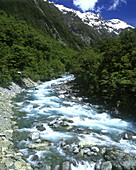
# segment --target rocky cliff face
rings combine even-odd
[[[63,15],[71,17],[73,21],[74,20],[78,17],[85,25],[87,25],[92,29],[96,31],[98,31],[99,34],[103,36],[106,34],[106,36],[118,36],[120,32],[124,29],[129,29],[133,28],[132,26],[118,19],[114,19],[106,21],[104,20],[100,14],[96,14],[89,12],[82,13],[79,11],[78,11],[64,7],[65,6],[61,5],[54,4],[63,14]]]
[[[22,20],[26,21],[28,25],[30,25],[39,31],[43,34],[48,35],[54,38],[64,44],[67,45],[72,48],[77,49],[83,48],[84,46],[89,45],[94,46],[96,42],[97,41],[101,39],[103,37],[117,37],[121,31],[122,29],[131,28],[133,28],[131,26],[127,24],[122,21],[116,19],[108,21],[105,21],[100,14],[95,14],[90,12],[84,13],[79,12],[81,11],[76,11],[72,9],[67,8],[61,5],[58,5],[50,2],[46,0],[25,0],[21,1],[15,0],[14,1],[8,0],[1,0],[1,10],[4,10],[8,15],[15,16]]]

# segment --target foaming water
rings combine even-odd
[[[38,158],[43,162],[43,158],[48,159],[46,163],[55,162],[56,160],[56,164],[61,160],[65,160],[64,157],[65,157],[72,161],[73,157],[77,161],[73,154],[68,151],[68,149],[65,151],[61,145],[62,141],[69,143],[66,147],[70,149],[73,144],[77,142],[82,146],[87,145],[106,146],[110,147],[115,146],[118,148],[122,149],[126,152],[136,154],[136,145],[135,141],[121,139],[122,132],[131,131],[132,133],[136,133],[136,128],[134,123],[124,120],[117,118],[112,118],[107,111],[100,113],[99,108],[88,103],[83,102],[82,98],[76,97],[73,93],[69,94],[65,89],[60,88],[63,84],[74,80],[74,75],[63,75],[62,78],[57,78],[59,79],[49,81],[41,84],[36,88],[32,88],[27,91],[18,98],[20,100],[16,103],[20,108],[18,114],[18,124],[19,122],[18,137],[16,143],[17,147],[23,152],[27,160],[32,163],[33,166],[36,166],[32,160],[33,159],[33,155],[37,154]],[[38,150],[26,149],[30,143],[34,143],[29,138],[29,133],[39,132],[41,141],[50,141],[50,149],[47,151]],[[79,169],[84,170],[88,170],[94,169],[94,163],[90,163],[87,161],[80,161],[75,165],[71,162],[71,169],[74,170]],[[37,123],[41,123],[45,130],[39,131],[36,127]]]

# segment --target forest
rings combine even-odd
[[[4,12],[0,10],[0,86],[5,87],[9,85],[11,81],[17,82],[22,77],[26,77],[26,76],[30,77],[34,81],[40,80],[44,81],[59,76],[67,70],[69,66],[70,57],[78,52],[72,49],[68,48],[68,47],[47,35],[47,36],[43,35],[36,30],[30,26],[24,21],[14,17],[9,16]]]
[[[86,95],[94,99],[98,99],[102,101],[106,104],[108,103],[112,103],[114,107],[125,111],[127,104],[131,112],[136,108],[136,61],[136,29],[131,30],[127,31],[127,30],[122,31],[119,38],[104,38],[95,45],[95,47],[88,47],[80,48],[80,50],[75,50],[75,47],[71,48],[64,44],[54,39],[50,36],[45,34],[41,34],[38,30],[32,27],[25,21],[21,20],[17,17],[8,15],[4,11],[0,11],[0,86],[4,87],[8,87],[11,81],[19,82],[20,78],[25,77],[30,77],[32,80],[37,81],[39,80],[44,81],[48,80],[54,77],[58,77],[59,76],[66,71],[68,71],[75,74],[76,78],[76,81],[80,87],[80,91],[85,91]]]
[[[105,38],[97,44],[94,49],[90,48],[85,49],[79,54],[73,58],[74,63],[73,68],[74,72],[76,76],[76,80],[80,86],[80,90],[84,89],[83,90],[85,94],[85,90],[86,88],[86,95],[89,95],[93,99],[99,101],[104,104],[109,104],[116,109],[118,109],[124,112],[129,111],[126,109],[127,107],[132,114],[136,108],[136,52],[136,29],[128,31],[124,30],[120,35],[120,38],[117,39],[113,38]]]

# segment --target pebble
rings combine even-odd
[[[12,136],[15,128],[15,125],[17,125],[17,123],[16,121],[12,121],[13,118],[15,118],[12,108],[15,106],[12,103],[12,99],[17,95],[15,94],[22,92],[23,90],[22,88],[14,83],[13,82],[11,86],[9,86],[9,89],[4,88],[0,87],[0,146],[2,146],[2,148],[0,148],[0,169],[4,169],[17,170],[21,169],[28,170],[32,170],[31,166],[26,162],[23,159],[23,154],[17,151],[17,150],[18,149],[14,150],[14,145],[12,141],[13,141],[13,137]],[[26,83],[34,87],[34,83],[28,79],[23,80],[28,82]],[[17,126],[16,127],[18,128]]]

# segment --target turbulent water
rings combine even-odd
[[[90,160],[89,153],[87,156],[83,156],[80,152],[74,151],[74,147],[86,145],[96,146],[100,149],[104,147],[113,147],[122,149],[126,152],[136,154],[136,145],[135,141],[128,140],[122,139],[121,135],[127,131],[131,132],[136,133],[136,128],[135,123],[131,121],[122,120],[118,118],[112,118],[108,113],[108,111],[103,111],[99,109],[99,106],[93,105],[85,101],[85,97],[82,98],[77,96],[76,94],[69,91],[69,93],[62,89],[60,87],[67,82],[74,80],[74,75],[62,75],[62,78],[60,78],[43,83],[36,88],[32,88],[19,95],[16,100],[16,103],[18,106],[16,110],[18,126],[19,126],[18,130],[15,135],[15,143],[18,149],[23,152],[27,161],[30,162],[33,167],[39,167],[40,170],[46,166],[51,166],[52,170],[56,165],[62,164],[62,162],[69,161],[72,170],[76,169],[80,170],[94,169],[94,161]],[[40,144],[44,142],[46,142],[47,146],[45,149],[41,148],[32,147],[32,143]],[[30,134],[34,134],[35,132],[40,135],[40,136],[36,142],[30,138]],[[43,129],[42,130],[38,130],[37,126],[39,123]]]

